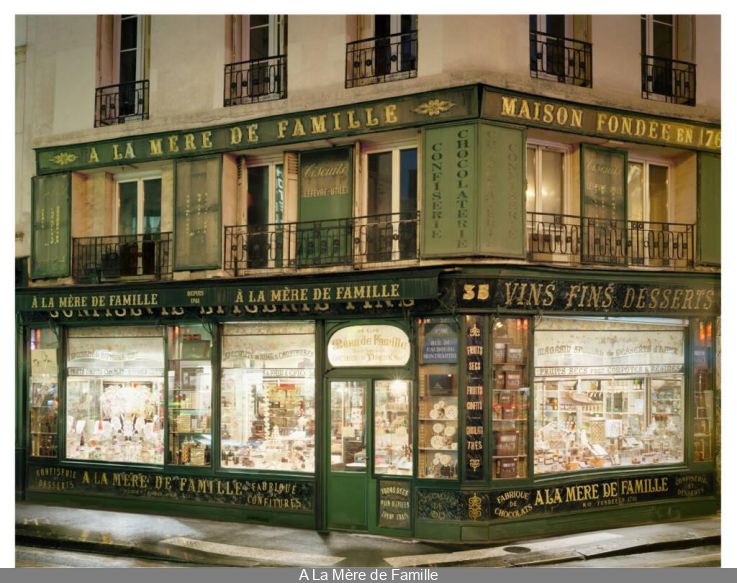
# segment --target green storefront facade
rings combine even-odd
[[[568,532],[714,513],[719,505],[718,453],[719,233],[708,227],[719,215],[719,129],[710,125],[581,105],[481,86],[466,87],[218,127],[37,150],[31,287],[17,289],[16,492],[21,500],[99,507],[466,542],[509,540],[521,535]],[[71,251],[73,174],[140,161],[200,165],[209,188],[219,191],[203,205],[199,230],[188,223],[197,186],[176,191],[174,241],[197,230],[198,242],[176,247],[173,269],[214,269],[224,260],[222,179],[221,159],[224,154],[331,138],[342,139],[409,128],[418,129],[417,256],[396,265],[300,272],[301,268],[324,267],[325,248],[351,263],[353,236],[334,230],[320,240],[314,223],[347,219],[360,186],[352,177],[358,163],[351,148],[303,150],[299,189],[296,236],[303,246],[290,250],[285,230],[269,241],[280,250],[270,272],[245,270],[236,277],[143,282],[132,278],[99,283],[45,285],[44,279],[76,273]],[[611,224],[627,217],[627,143],[656,146],[694,156],[696,225],[689,240],[641,238],[643,227],[627,228],[602,252],[600,222],[565,230],[547,227],[532,239],[526,188],[526,145],[535,129],[580,135],[577,193],[581,213]],[[575,260],[555,265],[571,249],[576,240]],[[176,173],[180,183],[190,179],[187,170]],[[606,138],[626,145],[606,147]]]

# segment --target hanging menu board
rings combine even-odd
[[[484,356],[483,335],[483,321],[481,316],[467,316],[465,320],[466,348],[466,480],[482,480],[484,475],[483,460],[484,427],[483,410],[484,389],[483,382],[484,375],[483,366]]]
[[[422,364],[441,363],[456,364],[458,356],[458,337],[457,328],[454,319],[450,318],[433,318],[432,322],[427,324],[422,349]]]
[[[32,243],[31,278],[63,277],[69,275],[70,265],[70,228],[71,194],[71,174],[65,173],[33,178],[32,219]]]
[[[220,257],[221,251],[221,233],[220,158],[211,158],[177,162],[176,171],[175,267],[176,270],[193,269],[216,268],[221,265]]]

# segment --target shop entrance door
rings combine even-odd
[[[371,378],[351,380],[330,380],[328,384],[330,409],[328,478],[327,483],[327,526],[331,529],[358,530],[399,534],[411,533],[410,516],[411,477],[413,468],[411,419],[412,382],[408,380]]]

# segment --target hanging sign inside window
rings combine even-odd
[[[403,366],[408,363],[410,356],[410,341],[406,333],[395,326],[383,325],[369,325],[365,326],[351,326],[341,329],[332,336],[328,344],[328,358],[331,365],[337,367],[370,367]]]

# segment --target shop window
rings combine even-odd
[[[391,381],[385,380],[375,380],[374,387],[374,469],[376,474],[387,475],[412,475],[412,436],[410,419],[412,391],[412,385],[410,381],[396,379]]]
[[[226,42],[228,63],[225,68],[225,105],[229,106],[257,101],[286,97],[286,43],[287,15],[231,15],[226,18]]]
[[[109,15],[98,17],[97,52],[97,81],[95,126],[122,123],[129,119],[148,119],[148,81],[150,33],[150,17],[139,15]]]
[[[247,229],[246,251],[248,268],[280,267],[284,258],[285,248],[284,206],[285,190],[284,165],[280,163],[248,167],[247,172],[248,189],[246,207]]]
[[[590,41],[590,31],[591,27],[590,16],[584,15],[530,15],[530,68],[532,76],[591,88],[592,48]]]
[[[492,415],[493,456],[492,461],[492,479],[526,478],[528,461],[527,455],[529,403],[528,351],[529,318],[501,318],[493,320],[492,333]]]
[[[367,182],[367,214],[365,228],[365,257],[368,262],[379,262],[395,260],[412,259],[417,258],[417,148],[404,148],[366,154]]]
[[[58,346],[58,340],[56,332],[50,328],[33,328],[29,330],[30,342],[30,393],[29,397],[31,450],[30,455],[34,457],[56,457],[58,453],[58,428],[57,424],[58,408],[58,366],[57,362]]]
[[[162,182],[160,177],[127,179],[117,182],[116,221],[118,239],[115,245],[109,244],[109,251],[103,259],[103,271],[110,275],[117,274],[124,276],[156,274],[161,268],[161,260],[159,256],[161,251],[160,235],[161,223],[161,188]]]
[[[644,98],[695,106],[695,89],[696,77],[694,61],[694,32],[693,15],[641,15],[642,92]]]
[[[221,467],[302,472],[313,472],[315,467],[315,328],[313,323],[277,323],[225,324],[223,328],[221,399],[220,409]]]
[[[686,321],[659,319],[542,318],[535,328],[535,415],[534,466],[536,475],[592,469],[682,463],[684,459],[684,348]]]
[[[459,423],[459,390],[458,365],[459,327],[454,318],[427,318],[419,321],[419,345],[420,349],[418,417],[419,426],[418,435],[419,454],[418,459],[420,478],[439,479],[458,479]]]
[[[160,464],[164,463],[164,345],[163,330],[159,327],[97,327],[69,329],[67,361],[66,416],[66,457],[74,460]]]
[[[693,374],[694,378],[693,433],[693,462],[713,461],[714,409],[714,372],[713,367],[715,346],[714,331],[714,322],[710,320],[699,320],[693,331]]]
[[[331,455],[331,470],[345,472],[365,472],[367,465],[367,430],[366,423],[367,381],[336,381],[331,384],[331,423],[330,451]]]
[[[211,429],[212,371],[211,357],[212,345],[212,335],[203,324],[169,326],[168,331],[168,415],[169,450],[168,463],[195,466],[209,466],[211,462],[212,438]]]

